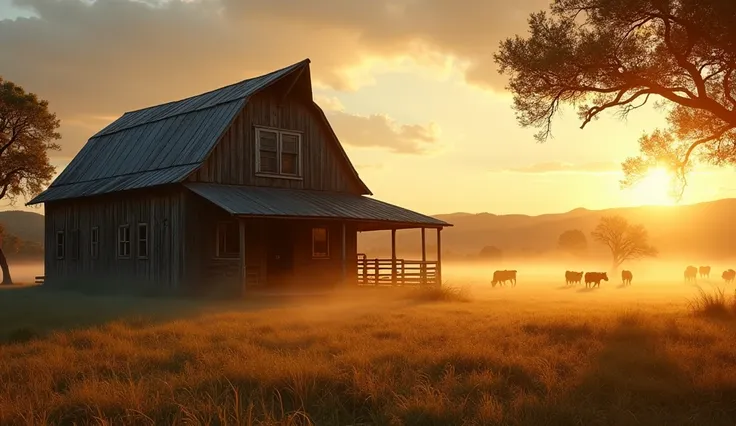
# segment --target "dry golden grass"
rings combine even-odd
[[[551,289],[543,293],[520,283],[518,288],[487,291],[452,290],[427,294],[386,289],[299,300],[267,299],[236,303],[91,297],[26,290],[0,292],[0,358],[0,425],[72,424],[125,425],[184,424],[237,425],[540,425],[657,424],[730,425],[736,422],[736,321],[710,318],[691,314],[683,297],[649,298],[636,287],[617,289],[612,285],[599,291]],[[13,332],[17,343],[6,342]]]

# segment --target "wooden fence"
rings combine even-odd
[[[395,285],[418,286],[427,286],[438,285],[438,261],[419,261],[400,259],[395,259],[395,264],[393,259],[368,259],[365,254],[358,254],[358,285]]]

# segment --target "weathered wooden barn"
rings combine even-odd
[[[289,67],[186,99],[129,112],[94,135],[50,187],[27,204],[45,203],[45,283],[50,286],[158,293],[240,293],[251,288],[273,288],[290,284],[303,287],[341,283],[374,284],[435,284],[441,282],[441,230],[449,223],[371,198],[372,193],[358,175],[320,107],[313,101],[309,59]],[[357,252],[357,232],[391,230],[393,254],[391,259],[368,259]],[[422,227],[422,260],[396,259],[395,230]],[[427,261],[424,228],[437,229],[437,259]]]

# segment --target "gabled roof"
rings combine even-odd
[[[220,138],[247,103],[249,97],[287,76],[309,67],[310,59],[305,60],[262,76],[249,79],[212,91],[185,99],[126,113],[93,136],[72,161],[46,190],[30,201],[28,205],[57,200],[82,197],[182,182],[204,162]],[[349,170],[369,194],[368,189],[360,179],[342,147],[335,137],[338,150],[349,166]],[[323,112],[315,103],[320,118],[327,122]]]
[[[184,186],[231,214],[236,216],[319,219],[339,219],[374,223],[374,229],[397,227],[422,227],[440,228],[452,225],[444,221],[372,198],[355,194],[310,190],[289,189],[268,187],[242,186],[187,182]]]

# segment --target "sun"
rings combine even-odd
[[[641,181],[636,184],[631,190],[633,199],[636,204],[643,205],[674,205],[675,201],[670,192],[672,181],[672,176],[664,167],[651,167]]]

